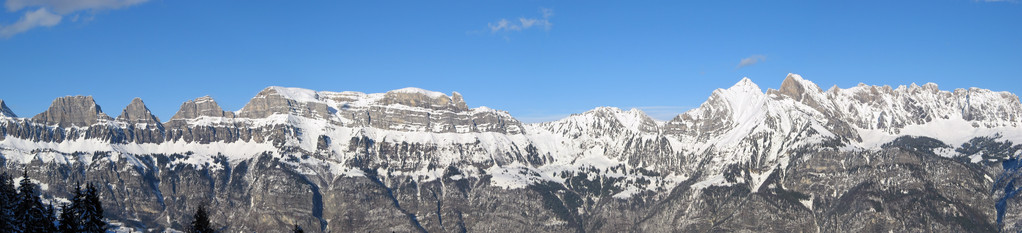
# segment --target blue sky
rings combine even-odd
[[[458,90],[472,107],[485,106],[505,110],[525,122],[551,120],[601,106],[642,109],[662,120],[701,104],[715,88],[726,88],[746,76],[764,88],[777,88],[787,73],[797,73],[826,89],[831,86],[848,87],[861,83],[884,85],[935,82],[943,89],[979,87],[1022,94],[1022,4],[1016,1],[939,0],[914,1],[390,1],[307,1],[3,0],[0,16],[0,96],[19,116],[29,117],[45,110],[54,97],[69,95],[93,95],[107,113],[115,118],[133,97],[141,97],[157,116],[166,121],[184,101],[206,95],[216,98],[226,110],[238,110],[261,89],[273,85],[309,88],[314,90],[379,92],[411,86],[449,93]]]

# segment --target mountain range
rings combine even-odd
[[[287,232],[294,223],[311,232],[679,232],[735,231],[750,232],[981,232],[1022,230],[1022,201],[1015,198],[1022,138],[1022,104],[1015,94],[977,88],[941,90],[935,85],[830,87],[827,91],[798,75],[788,74],[778,89],[764,90],[747,78],[726,89],[716,89],[703,104],[668,121],[655,120],[639,110],[602,107],[551,122],[523,124],[504,111],[483,107],[469,108],[463,96],[410,88],[378,93],[315,91],[301,88],[267,87],[237,111],[225,111],[209,96],[186,101],[168,121],[160,121],[137,97],[113,119],[89,96],[58,97],[47,110],[32,117],[19,117],[0,99],[0,171],[17,174],[24,170],[39,182],[45,200],[67,202],[73,183],[98,183],[106,215],[118,231],[183,231],[196,207],[206,205],[216,226],[228,232]]]

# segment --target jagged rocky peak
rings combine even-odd
[[[288,114],[319,119],[326,119],[332,111],[320,98],[320,96],[316,91],[299,88],[291,88],[275,86],[271,86],[266,88],[260,92],[247,103],[238,114],[239,117],[246,118],[264,118],[276,114]]]
[[[146,124],[154,126],[160,125],[160,121],[157,117],[153,115],[140,98],[134,98],[129,105],[127,105],[120,115],[115,120],[131,124]]]
[[[468,107],[461,94],[457,92],[452,92],[452,99],[456,107],[460,109],[468,109]]]
[[[111,120],[111,118],[105,114],[91,96],[67,96],[55,99],[52,103],[49,109],[33,117],[32,120],[36,122],[48,125],[57,125],[61,127],[86,127],[105,120]]]
[[[384,98],[380,100],[380,103],[385,105],[394,104],[438,110],[447,110],[455,112],[459,112],[468,110],[467,105],[460,94],[455,92],[450,96],[440,92],[430,91],[413,87],[399,89],[386,92]]]
[[[803,79],[799,74],[789,73],[778,90],[768,90],[767,94],[774,98],[790,98],[795,101],[810,107],[829,117],[836,117],[838,114],[832,102],[824,91],[816,84],[808,80]],[[831,93],[841,90],[835,86],[831,88]]]
[[[8,107],[3,100],[0,100],[0,117],[17,117],[17,115],[13,113],[13,111],[8,108]]]
[[[932,92],[936,92],[939,91],[938,85],[936,83],[928,82],[922,86],[922,89],[927,90]]]
[[[1011,126],[1016,127],[1022,124],[1022,103],[1017,95],[1009,92],[997,92],[986,89],[976,88],[974,87],[967,90],[961,89],[955,90],[954,95],[961,96],[957,99],[963,100],[962,112],[964,120],[983,122],[982,124],[988,127],[997,126]]]
[[[908,87],[906,87],[909,92],[914,93],[924,92],[936,93],[940,91],[937,84],[930,82],[929,82],[925,84],[921,86],[920,86],[915,83],[911,83]],[[903,89],[905,88],[899,87],[899,89]]]
[[[820,96],[824,91],[814,83],[810,81],[803,79],[800,75],[789,73],[782,83],[778,92],[781,95],[789,96],[797,101],[801,101],[807,97],[807,95],[814,96]]]
[[[205,116],[206,117],[223,117],[232,118],[236,115],[233,112],[223,111],[213,98],[209,96],[204,96],[196,99],[187,101],[182,104],[179,110],[170,120],[185,119],[193,119]]]
[[[928,83],[921,86],[915,85],[902,85],[897,88],[886,86],[871,86],[863,84],[850,88],[831,91],[826,94],[843,117],[842,121],[863,129],[877,129],[892,133],[897,133],[906,126],[924,124],[935,121],[966,121],[975,127],[990,127],[1007,126],[1014,127],[1022,124],[1022,107],[1017,96],[1008,92],[997,92],[985,89],[975,88],[964,89],[960,88],[953,91],[939,91],[937,84]]]

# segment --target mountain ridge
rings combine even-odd
[[[692,222],[679,229],[710,229],[696,221],[707,216],[738,216],[700,211],[685,213],[672,208],[721,201],[714,192],[735,192],[726,196],[764,205],[781,196],[794,209],[777,213],[824,216],[803,211],[834,208],[844,199],[829,192],[859,195],[853,188],[884,177],[876,174],[908,172],[899,166],[887,167],[886,163],[916,166],[921,159],[948,166],[933,168],[936,174],[948,169],[980,177],[996,175],[993,165],[1022,150],[1022,105],[1014,94],[974,88],[943,92],[934,84],[898,88],[867,86],[825,90],[796,74],[788,74],[780,88],[763,90],[746,77],[727,89],[716,89],[703,104],[668,121],[657,121],[639,110],[601,107],[551,122],[523,124],[504,111],[484,107],[468,108],[462,96],[409,88],[379,93],[316,91],[298,88],[266,87],[237,112],[224,111],[208,96],[186,101],[170,120],[160,123],[140,99],[133,99],[117,118],[107,117],[91,97],[60,97],[48,110],[29,119],[0,115],[0,155],[7,171],[23,165],[54,178],[42,181],[54,183],[89,180],[112,183],[104,197],[116,204],[113,219],[130,227],[155,226],[160,229],[181,229],[179,219],[199,200],[236,211],[249,212],[256,205],[272,209],[262,215],[298,214],[303,224],[322,230],[424,229],[435,232],[456,227],[489,230],[487,223],[535,221],[537,231],[649,229],[650,225],[680,217]],[[393,203],[394,209],[374,205],[373,209],[396,212],[372,217],[384,224],[338,225],[328,221],[356,221],[351,215],[366,215],[371,209],[352,208],[345,197]],[[466,200],[474,195],[511,201],[541,215],[512,215],[485,207],[507,205],[484,200]],[[245,230],[268,230],[299,220],[244,220],[225,215],[222,220],[240,221]],[[958,199],[959,189],[918,190],[961,203],[963,209],[977,208],[979,199]],[[928,176],[904,178],[912,182],[936,183],[950,177]],[[291,187],[289,192],[250,191],[273,185]],[[830,186],[809,186],[787,177],[837,184]],[[488,220],[464,220],[465,210]],[[824,177],[811,176],[835,170],[850,172]],[[975,145],[999,145],[997,150],[977,150]],[[974,217],[971,222],[993,224],[985,217]],[[980,179],[969,184],[979,187],[992,185]],[[338,204],[357,212],[335,212]],[[97,175],[69,175],[68,169]],[[627,222],[647,211],[644,221]],[[1022,219],[1022,215],[1008,215],[1007,219]],[[610,212],[611,205],[625,212]],[[459,218],[461,222],[440,221]]]

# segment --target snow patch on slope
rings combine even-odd
[[[317,91],[301,88],[287,87],[273,86],[269,88],[271,88],[284,98],[293,100],[301,102],[320,102],[319,97]]]
[[[413,87],[408,87],[404,88],[390,91],[389,92],[397,93],[420,94],[425,95],[431,98],[436,98],[449,97],[445,94],[440,92],[426,90],[424,89]]]
[[[883,130],[856,128],[864,141],[856,144],[860,147],[867,149],[877,149],[882,145],[902,136],[920,136],[933,138],[941,141],[953,147],[957,147],[976,137],[991,137],[998,134],[1002,136],[1002,139],[1016,143],[1022,143],[1022,128],[1018,127],[1008,127],[1002,126],[990,128],[980,126],[976,127],[973,123],[960,118],[955,119],[940,119],[934,120],[925,124],[905,126],[900,133],[890,133]]]

